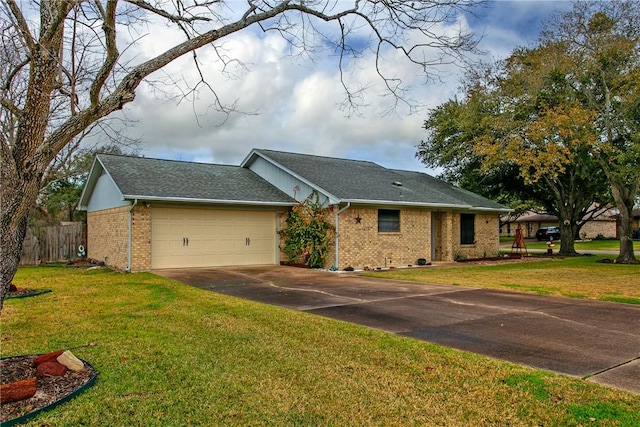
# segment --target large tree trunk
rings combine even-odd
[[[565,224],[565,221],[561,219],[559,226],[561,238],[560,246],[559,255],[572,256],[579,255],[575,249],[575,238],[578,228],[578,227],[575,221],[571,220],[569,224]]]
[[[30,183],[17,182],[17,176],[14,175],[3,158],[2,176],[0,180],[2,187],[0,191],[1,202],[0,223],[0,312],[3,308],[3,303],[18,266],[22,252],[23,243],[27,228],[29,209],[35,201],[38,193],[40,179],[36,176]]]
[[[25,102],[16,129],[15,138],[10,145],[5,140],[1,151],[0,194],[1,198],[0,227],[1,238],[0,259],[0,311],[20,260],[30,209],[34,204],[38,195],[45,170],[59,150],[44,143],[50,110],[50,96],[55,86],[54,72],[57,68],[56,49],[48,49],[49,45],[59,48],[62,38],[62,24],[54,25],[52,34],[41,34],[40,43],[34,45],[31,55],[29,81]],[[41,8],[41,18],[43,22],[54,19],[47,6],[58,7],[56,2]]]
[[[610,183],[612,193],[616,207],[619,211],[618,222],[618,232],[620,243],[620,250],[616,262],[621,263],[638,263],[634,253],[632,235],[632,212],[640,185],[640,181],[636,180],[629,181],[627,176],[616,176],[609,168],[609,164],[601,159],[601,163]]]
[[[20,259],[24,239],[27,227],[27,217],[23,220],[15,227],[5,227],[4,218],[3,214],[2,228],[0,230],[1,235],[0,258],[0,311],[2,310],[4,300],[9,290],[10,285],[15,275]]]
[[[633,203],[617,203],[619,213],[618,230],[620,242],[620,250],[616,262],[621,263],[638,263],[638,261],[635,257],[632,236],[632,215]]]
[[[555,205],[559,219],[560,239],[560,248],[558,254],[566,256],[574,256],[578,254],[575,250],[575,237],[578,227],[578,223],[581,217],[584,208],[590,204],[590,200],[581,198],[579,192],[576,188],[574,173],[569,173],[562,177],[565,179],[552,179],[546,176],[543,178],[548,188],[552,190],[556,197],[556,201]]]
[[[620,250],[616,262],[621,263],[638,263],[633,250],[632,231],[632,210],[640,189],[640,179],[638,179],[637,160],[633,167],[630,157],[626,164],[616,164],[616,158],[615,151],[629,151],[629,141],[620,136],[616,137],[616,133],[614,125],[614,109],[612,101],[613,97],[604,73],[601,73],[601,86],[605,93],[604,104],[604,129],[608,144],[612,150],[604,150],[599,153],[599,160],[603,170],[609,181],[614,201],[619,212],[618,231],[620,242]]]

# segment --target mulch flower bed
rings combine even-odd
[[[84,362],[84,369],[80,371],[67,370],[62,376],[54,376],[44,375],[37,378],[37,385],[36,392],[32,397],[15,402],[3,403],[0,408],[0,422],[4,425],[10,425],[17,417],[26,417],[48,407],[52,407],[72,397],[85,386],[89,386],[96,377],[96,370],[88,363]],[[36,377],[36,368],[33,362],[39,355],[27,355],[4,358],[0,360],[0,384],[7,384]]]

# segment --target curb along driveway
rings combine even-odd
[[[157,270],[153,273],[187,284],[224,294],[359,324],[447,346],[574,376],[640,394],[640,306],[558,297],[541,296],[502,291],[368,278],[353,274],[335,273],[279,266],[234,268]]]

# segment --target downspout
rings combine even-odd
[[[351,202],[347,202],[347,205],[343,208],[337,211],[335,215],[335,264],[336,269],[339,269],[339,215],[346,210],[351,206]]]
[[[138,203],[138,199],[136,197],[133,204],[129,210],[129,215],[128,238],[128,265],[125,271],[127,272],[131,272],[132,256],[132,237],[133,215],[133,211]]]

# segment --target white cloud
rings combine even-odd
[[[415,147],[425,135],[421,127],[426,113],[406,116],[407,108],[400,107],[397,114],[380,116],[393,102],[376,72],[373,52],[367,52],[343,77],[352,89],[370,85],[360,116],[346,117],[339,107],[345,98],[335,57],[320,57],[314,62],[289,57],[287,42],[274,32],[265,34],[246,31],[225,38],[217,53],[240,60],[245,67],[232,63],[226,68],[227,74],[221,73],[221,62],[213,48],[205,47],[198,52],[198,61],[207,81],[224,103],[237,102],[238,110],[254,114],[231,114],[228,118],[210,108],[214,101],[213,94],[203,86],[197,94],[180,99],[187,87],[198,81],[199,77],[190,56],[177,60],[164,69],[164,74],[181,83],[177,86],[161,86],[166,93],[162,95],[149,84],[142,84],[135,101],[125,107],[127,115],[134,119],[129,134],[144,140],[143,154],[147,156],[222,163],[238,164],[253,147],[371,160],[389,167],[424,170],[424,165],[414,158]],[[449,64],[440,70],[444,80],[424,85],[417,68],[397,52],[387,52],[381,67],[387,76],[400,78],[412,87],[410,97],[431,109],[453,96],[459,83],[459,69]],[[505,27],[500,20],[488,20],[483,48],[492,52],[498,57],[504,57],[523,40],[513,26]],[[128,56],[141,55],[147,58],[178,42],[181,35],[160,24],[149,23],[149,30],[155,37],[142,37],[138,51],[127,52]],[[438,31],[451,32],[470,25],[463,16],[447,28],[443,26]],[[162,79],[163,73],[156,73],[151,80]],[[535,9],[528,7],[525,13],[534,13]],[[499,9],[487,13],[500,14]]]

